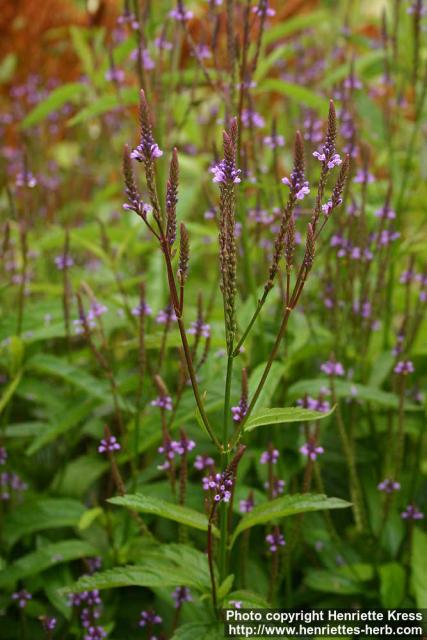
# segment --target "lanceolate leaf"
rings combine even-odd
[[[161,545],[153,551],[147,551],[144,558],[139,565],[119,567],[103,572],[98,572],[89,576],[83,576],[69,590],[75,592],[96,589],[108,589],[118,587],[138,586],[152,588],[186,586],[204,592],[209,591],[210,583],[207,558],[205,554],[185,545]]]
[[[21,558],[11,566],[0,572],[0,587],[17,582],[17,581],[39,573],[53,566],[70,561],[85,557],[95,556],[97,551],[93,546],[86,542],[78,540],[67,540],[53,544],[49,544]]]
[[[260,410],[250,417],[245,425],[245,431],[251,431],[258,427],[276,424],[306,422],[323,419],[328,417],[333,413],[334,408],[325,413],[298,407],[293,407],[289,408],[273,408]]]
[[[113,504],[127,507],[135,511],[152,514],[161,517],[180,523],[199,530],[207,531],[208,527],[208,519],[206,515],[193,509],[141,494],[134,495],[126,495],[122,497],[115,497],[108,500]],[[214,528],[215,536],[219,532]]]
[[[287,495],[254,507],[252,511],[243,517],[236,528],[232,537],[231,543],[232,545],[240,533],[253,526],[277,521],[286,516],[291,516],[299,513],[331,509],[346,508],[352,505],[350,503],[340,499],[319,494],[296,494],[294,495]]]
[[[55,89],[30,112],[22,122],[21,127],[24,129],[35,125],[42,121],[52,113],[59,109],[69,102],[74,102],[78,99],[85,93],[87,93],[88,89],[86,85],[82,83],[68,83]]]
[[[5,518],[4,525],[4,536],[8,543],[12,545],[19,539],[24,536],[41,530],[68,527],[73,527],[77,526],[81,517],[85,510],[84,506],[77,500],[56,498],[45,498],[47,499],[33,500],[9,513]]]

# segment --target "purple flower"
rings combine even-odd
[[[329,156],[325,152],[324,147],[322,151],[317,151],[313,152],[313,156],[317,158],[321,162],[327,165],[328,169],[332,169],[335,166],[342,164],[341,156],[336,152]]]
[[[17,187],[24,187],[33,188],[37,186],[38,182],[34,176],[30,171],[23,171],[25,172],[20,172],[16,175],[15,179],[15,183]]]
[[[416,277],[416,273],[411,270],[407,270],[403,272],[402,273],[399,280],[400,284],[408,284],[412,282],[413,282]]]
[[[310,193],[310,190],[308,181],[300,181],[298,176],[297,176],[295,171],[292,171],[290,179],[286,177],[282,178],[282,183],[290,187],[290,189],[295,191],[295,196],[298,200],[302,200],[307,195]]]
[[[150,306],[148,304],[144,303],[139,303],[137,306],[133,307],[131,311],[132,315],[138,317],[142,314],[146,316],[152,314],[152,310]]]
[[[205,338],[209,338],[211,334],[210,331],[210,324],[203,323],[202,319],[199,318],[191,323],[190,329],[188,329],[187,333],[199,337],[201,336]]]
[[[344,376],[345,372],[342,364],[331,360],[322,364],[320,368],[322,372],[329,376]]]
[[[205,455],[197,455],[194,463],[194,467],[199,470],[203,470],[207,467],[213,466],[215,463],[213,458],[209,456]]]
[[[393,210],[386,206],[382,208],[377,210],[374,215],[379,218],[391,220],[396,218],[396,214]]]
[[[408,505],[405,511],[401,513],[402,520],[403,519],[410,520],[420,520],[424,518],[424,514],[414,505],[410,504],[411,505]]]
[[[324,454],[324,448],[320,446],[317,446],[315,442],[308,441],[298,450],[304,455],[309,457],[312,461],[316,460],[318,455]]]
[[[264,144],[272,149],[276,149],[275,148],[284,146],[285,142],[285,138],[281,135],[273,134],[269,136],[265,136],[263,140]]]
[[[46,632],[52,631],[55,629],[57,622],[56,618],[52,617],[44,616],[41,619],[42,624],[43,628]]]
[[[157,143],[152,142],[150,143],[141,142],[130,154],[130,157],[137,160],[139,162],[150,161],[163,155],[163,151],[158,147]]]
[[[140,615],[141,617],[139,624],[140,627],[144,627],[148,625],[161,624],[162,622],[162,618],[156,614],[153,610],[149,611],[143,610]]]
[[[169,12],[169,16],[177,21],[183,21],[190,20],[193,16],[194,15],[192,11],[184,9],[185,8],[176,7],[178,8],[172,10]]]
[[[108,453],[106,454],[112,453],[121,449],[121,447],[117,440],[115,436],[108,436],[101,440],[101,442],[98,448],[98,453]]]
[[[401,486],[399,482],[394,481],[390,479],[385,479],[377,485],[378,490],[382,491],[386,493],[393,493],[391,492],[396,491],[400,490]]]
[[[153,406],[156,406],[164,410],[168,410],[171,411],[173,407],[172,401],[171,397],[166,395],[162,396],[161,395],[156,398],[157,399],[152,400],[150,404]]]
[[[54,260],[55,264],[59,271],[60,270],[64,270],[65,268],[69,268],[73,266],[74,265],[74,261],[72,257],[68,255],[62,255],[55,256]]]
[[[177,321],[177,317],[174,310],[170,305],[163,310],[160,310],[156,317],[156,323],[159,324],[168,324],[168,323]]]
[[[100,626],[90,626],[87,630],[87,632],[85,636],[84,635],[84,640],[102,640],[107,636],[107,632]]]
[[[17,601],[18,605],[21,609],[25,608],[28,602],[28,601],[32,599],[32,594],[30,594],[27,590],[23,589],[19,591],[12,594],[12,597],[11,595],[12,600]]]
[[[204,490],[207,491],[211,490],[215,492],[214,498],[215,502],[229,502],[231,495],[231,489],[233,485],[233,480],[231,476],[225,472],[218,473],[202,478],[202,485]]]
[[[278,450],[276,449],[271,449],[266,451],[265,451],[261,454],[260,461],[261,464],[270,464],[274,465],[276,464],[280,454]]]
[[[271,488],[268,481],[267,480],[264,484],[264,488],[268,491],[270,489],[272,498],[275,498],[284,493],[285,481],[276,477],[273,477],[273,482]]]
[[[242,602],[240,601],[234,600],[230,600],[229,602],[230,606],[231,604],[237,609],[243,608],[242,607]]]
[[[250,127],[261,128],[265,126],[265,120],[261,115],[254,111],[247,109],[243,109],[241,119],[243,127]]]
[[[252,492],[251,492],[248,497],[247,499],[240,500],[239,503],[239,511],[242,513],[247,513],[251,512],[254,506],[254,498]]]
[[[99,570],[102,566],[102,560],[100,557],[96,556],[95,557],[87,559],[88,569],[89,567],[89,572],[92,574]]]
[[[405,361],[404,360],[397,362],[397,363],[394,368],[394,372],[397,374],[402,375],[407,375],[414,372],[415,370],[414,366],[412,362],[413,361]]]
[[[156,47],[160,50],[170,50],[173,48],[173,44],[170,42],[166,40],[161,36],[162,37],[157,37],[154,42]]]
[[[280,546],[285,546],[286,543],[283,535],[279,531],[275,531],[275,532],[266,536],[265,539],[268,544],[270,552],[275,553],[277,552]]]
[[[375,182],[375,177],[365,169],[359,169],[356,175],[353,180],[354,183],[369,184]]]
[[[192,601],[193,599],[190,591],[186,586],[182,586],[176,588],[172,594],[173,599],[175,600],[175,605],[174,603],[175,608],[180,608],[185,601]]]
[[[186,435],[183,432],[179,441],[173,441],[171,444],[172,448],[177,454],[182,456],[196,447],[195,441],[188,439]]]
[[[206,45],[202,44],[198,44],[195,48],[196,54],[199,59],[207,59],[211,57],[212,55],[210,48]]]
[[[95,300],[96,301],[93,301],[88,312],[87,317],[89,323],[107,312],[108,312],[108,308],[103,304]]]
[[[213,183],[232,183],[236,184],[241,182],[240,173],[241,175],[241,170],[234,167],[235,166],[228,167],[224,159],[217,164],[210,168],[210,172],[213,174]]]
[[[162,470],[168,470],[171,466],[171,460],[173,460],[175,456],[176,450],[173,443],[169,438],[158,448],[158,452],[164,455],[166,461],[162,464],[157,467]]]
[[[253,7],[252,12],[256,15],[260,17],[263,15],[263,9],[262,5],[258,4],[260,5]],[[272,17],[276,15],[276,11],[268,6],[268,3],[266,3],[265,15],[268,17]]]
[[[8,457],[6,448],[2,446],[0,446],[0,466],[6,464],[7,458]]]
[[[105,74],[105,79],[108,81],[116,82],[117,84],[121,84],[124,82],[125,78],[125,73],[122,69],[114,68],[110,68]]]

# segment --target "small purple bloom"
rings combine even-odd
[[[19,591],[12,594],[12,600],[17,601],[18,605],[21,609],[25,608],[28,602],[28,601],[32,599],[32,594],[30,594],[27,590],[23,589]]]
[[[353,180],[354,183],[367,184],[369,184],[375,182],[375,177],[370,173],[367,170],[359,169],[356,175]]]
[[[62,255],[55,256],[54,260],[55,264],[59,271],[60,270],[64,270],[64,269],[72,267],[74,265],[74,261],[72,257],[68,255]]]
[[[392,493],[392,492],[400,490],[401,486],[399,482],[394,481],[390,479],[385,479],[377,485],[378,490],[382,491],[386,493]]]
[[[248,109],[242,110],[242,116],[241,118],[243,127],[250,127],[261,128],[265,126],[265,120],[261,115],[254,111]]]
[[[149,611],[143,610],[140,615],[141,618],[139,624],[140,627],[144,627],[148,625],[161,624],[162,622],[162,618],[156,614],[153,610]]]
[[[2,446],[0,446],[0,466],[6,464],[7,458],[8,457],[6,448]]]
[[[268,491],[269,490],[271,491],[271,495],[274,499],[275,498],[284,493],[285,484],[286,484],[284,480],[274,477],[273,480],[272,487],[270,487],[270,485],[268,481],[267,480],[264,484],[264,488]]]
[[[280,546],[285,546],[286,543],[283,535],[279,531],[275,531],[275,532],[266,536],[265,539],[268,544],[270,552],[275,553],[277,552]]]
[[[232,477],[224,472],[218,473],[202,478],[202,486],[205,491],[213,490],[215,493],[214,498],[215,502],[229,502],[231,497],[231,489],[233,485],[233,481]]]
[[[186,435],[182,434],[179,441],[172,441],[171,445],[173,450],[178,454],[182,456],[196,447],[195,441],[188,439]]]
[[[152,314],[152,310],[150,306],[148,304],[144,303],[139,303],[138,305],[132,308],[131,312],[133,316],[137,316],[138,318],[141,314],[146,316]]]
[[[200,319],[192,322],[190,329],[188,329],[187,333],[192,335],[201,336],[205,338],[209,338],[211,334],[210,324],[202,323],[204,322]]]
[[[190,590],[187,587],[183,586],[181,587],[177,587],[172,594],[172,596],[175,601],[175,608],[179,608],[186,601],[188,602],[193,600]]]
[[[263,15],[263,8],[261,4],[257,6],[253,7],[252,12],[256,15],[260,17]],[[273,17],[276,15],[276,11],[268,6],[268,3],[266,3],[265,15],[268,17]]]
[[[84,640],[102,640],[107,636],[107,632],[100,626],[95,626],[93,625],[89,627],[88,626],[86,635],[84,636]]]
[[[283,147],[285,143],[285,139],[282,135],[272,134],[272,135],[264,137],[263,141],[265,145],[272,149],[274,149],[278,147]]]
[[[203,470],[207,467],[212,467],[215,463],[213,458],[209,456],[205,455],[197,455],[195,459],[194,466],[195,468],[199,470]]]
[[[407,375],[414,372],[415,370],[414,366],[412,362],[413,361],[406,361],[402,360],[397,363],[394,368],[394,372],[397,374],[402,375]]]
[[[324,453],[324,448],[320,446],[317,446],[315,442],[311,442],[309,441],[304,444],[299,450],[302,454],[308,457],[313,461],[317,459],[317,456]]]
[[[177,21],[181,21],[183,22],[191,19],[194,15],[192,11],[183,8],[177,7],[179,8],[174,9],[169,12],[169,16]]]
[[[130,157],[140,162],[147,160],[149,161],[162,156],[164,152],[158,147],[157,143],[153,143],[146,145],[141,143],[130,153]]]
[[[164,410],[166,410],[171,411],[173,407],[172,398],[169,396],[158,396],[156,399],[152,400],[150,404],[153,406],[156,406]]]
[[[230,606],[231,604],[237,609],[243,608],[242,607],[242,602],[240,601],[234,600],[230,600],[229,602]]]
[[[42,624],[43,628],[46,632],[52,631],[55,629],[57,622],[56,618],[52,617],[44,616],[41,619]]]
[[[237,184],[241,182],[240,173],[241,175],[241,170],[233,167],[227,167],[224,159],[217,164],[210,168],[210,171],[214,176],[212,181],[215,183],[232,183]]]
[[[260,460],[260,464],[276,464],[280,454],[278,453],[280,452],[276,449],[273,449],[265,451],[261,454]]]
[[[251,492],[248,497],[247,499],[240,500],[239,503],[239,511],[242,513],[248,513],[252,511],[254,506],[254,500],[252,492]]]
[[[105,79],[108,81],[112,82],[116,82],[117,84],[121,84],[124,82],[125,78],[125,73],[122,69],[114,68],[110,68],[105,74]]]
[[[342,364],[331,360],[322,364],[320,368],[322,372],[329,376],[344,376],[345,372]]]
[[[115,436],[109,436],[103,439],[102,439],[100,444],[98,448],[98,453],[112,453],[121,449],[121,447],[117,440]]]
[[[424,514],[414,505],[410,504],[411,505],[408,505],[405,511],[401,513],[402,520],[403,519],[410,520],[420,520],[424,518]]]
[[[160,310],[156,317],[156,323],[159,324],[166,324],[170,322],[174,322],[177,321],[177,317],[174,310],[170,305],[166,309],[162,310]]]

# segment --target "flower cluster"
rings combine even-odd
[[[231,497],[231,489],[234,483],[231,475],[225,471],[225,472],[213,474],[202,478],[202,483],[204,491],[212,491],[214,494],[214,502],[229,502]]]
[[[23,589],[21,590],[13,593],[11,597],[12,599],[13,600],[17,602],[18,606],[22,609],[26,607],[28,603],[32,598],[32,594],[27,591],[28,590]]]
[[[188,587],[183,586],[181,587],[177,587],[172,594],[175,604],[174,603],[175,608],[180,608],[185,601],[189,602],[193,600],[192,595]]]
[[[394,372],[397,374],[402,375],[407,375],[414,372],[415,370],[412,361],[406,360],[398,361],[394,368]]]
[[[392,492],[400,490],[401,487],[400,483],[391,479],[385,479],[377,485],[378,490],[382,491],[386,493],[392,493]]]
[[[117,440],[115,436],[110,435],[101,440],[98,450],[99,453],[104,453],[108,454],[112,453],[121,449],[121,447]]]
[[[155,406],[156,406],[163,410],[166,410],[171,411],[173,407],[172,398],[168,395],[159,395],[158,397],[151,401],[150,405]]]
[[[307,441],[300,449],[300,453],[308,457],[310,460],[315,461],[318,455],[324,454],[324,448],[320,446],[316,445],[316,443],[312,441]]]
[[[324,373],[329,376],[345,376],[345,371],[343,366],[341,363],[331,360],[329,360],[321,365],[320,369]]]
[[[276,553],[279,549],[281,547],[285,546],[286,543],[283,534],[282,535],[278,529],[272,533],[267,535],[265,539],[269,547],[269,551],[272,553]]]

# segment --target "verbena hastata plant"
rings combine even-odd
[[[213,608],[221,606],[217,591],[230,579],[230,552],[238,534],[257,523],[270,522],[270,532],[265,536],[272,556],[270,595],[272,601],[281,582],[281,552],[285,542],[277,523],[281,512],[301,513],[305,511],[348,506],[345,502],[320,496],[290,496],[274,499],[280,491],[280,479],[274,477],[273,467],[279,452],[270,446],[261,458],[269,467],[267,489],[271,505],[254,508],[250,496],[244,507],[248,514],[235,528],[231,508],[234,496],[239,464],[250,441],[249,432],[256,427],[283,422],[308,422],[325,417],[324,413],[305,409],[264,409],[257,404],[286,332],[290,315],[297,306],[314,263],[317,245],[330,216],[340,207],[349,169],[349,155],[343,161],[336,149],[337,128],[334,104],[330,103],[325,142],[314,154],[321,166],[314,206],[305,231],[305,246],[300,257],[296,251],[296,209],[311,191],[305,175],[304,148],[300,131],[295,138],[293,168],[290,176],[282,179],[289,191],[286,202],[280,211],[280,218],[263,293],[246,327],[240,328],[238,321],[238,265],[239,245],[236,232],[236,191],[241,183],[241,169],[237,167],[238,126],[237,119],[233,117],[223,135],[223,157],[210,168],[214,182],[219,186],[219,212],[218,221],[220,289],[223,297],[226,370],[224,386],[222,425],[212,424],[205,407],[210,391],[201,388],[196,372],[195,349],[190,347],[185,316],[185,295],[191,284],[191,244],[185,223],[180,224],[179,249],[176,248],[178,223],[176,213],[179,188],[179,166],[177,149],[173,150],[164,206],[160,201],[157,188],[156,160],[164,154],[154,139],[150,112],[145,95],[141,90],[139,115],[140,121],[140,143],[132,152],[125,146],[123,165],[128,202],[123,207],[134,212],[140,217],[158,243],[164,259],[171,305],[180,332],[184,361],[182,383],[191,382],[200,423],[217,449],[218,460],[200,461],[200,468],[208,467],[209,471],[203,482],[207,492],[207,547]],[[244,368],[239,363],[248,336],[278,278],[283,263],[285,282],[277,332],[270,354],[254,389],[248,392],[247,379],[250,363]],[[164,417],[166,409],[172,409],[172,401],[158,375],[156,381],[160,394],[156,402],[161,411],[163,444],[159,450],[166,455],[164,467],[170,478],[173,490],[175,483],[175,454],[185,456],[194,445],[182,431],[180,440],[174,441]],[[308,434],[308,440],[302,449],[309,459],[307,477],[312,473],[312,463],[323,450],[317,442],[317,433],[315,429]],[[345,428],[341,425],[343,442],[348,460],[357,515],[358,480],[351,448],[348,444]],[[238,405],[232,407],[231,386],[234,363],[241,367],[242,391]],[[138,189],[131,160],[141,163],[144,169],[148,199],[144,200]],[[329,196],[327,192],[328,179],[336,166],[341,166]],[[203,324],[201,316],[192,331],[199,340],[203,334]],[[338,372],[338,364],[332,360],[326,364],[332,379]],[[213,532],[219,519],[219,541],[214,541]],[[298,520],[290,545],[294,545],[300,520]],[[132,507],[132,497],[126,497],[122,503]],[[184,494],[180,491],[178,502],[183,503]],[[181,472],[187,462],[181,459]]]
[[[34,74],[6,86],[0,127],[4,136],[0,205],[8,211],[0,245],[4,300],[0,321],[0,450],[1,632],[11,638],[175,638],[223,638],[220,608],[259,606],[413,606],[425,603],[425,461],[424,399],[427,281],[421,145],[426,93],[423,1],[393,2],[381,18],[359,14],[359,3],[341,3],[289,17],[297,3],[237,0],[129,2],[112,29],[95,27],[103,15],[87,16],[62,44],[76,63],[72,82]],[[124,140],[129,140],[141,88],[139,141],[123,155],[127,196],[124,213],[119,167]],[[0,84],[13,64],[1,64]],[[225,128],[220,151],[219,128]]]

